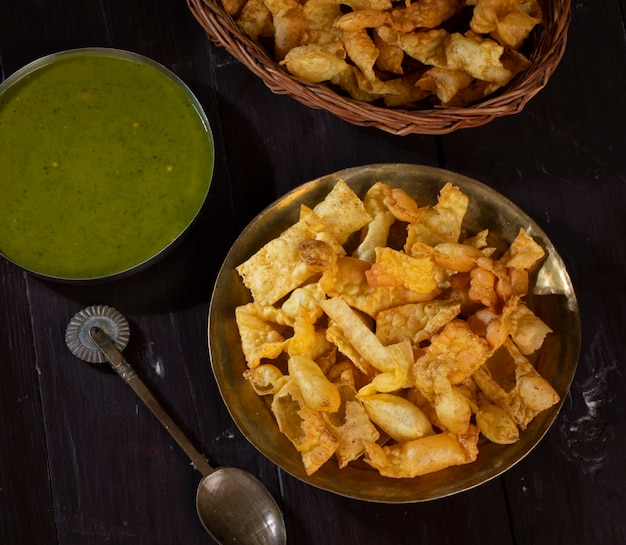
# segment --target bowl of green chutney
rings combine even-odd
[[[0,252],[6,260],[39,277],[67,282],[104,280],[125,276],[151,265],[170,251],[195,222],[207,198],[214,171],[214,142],[209,122],[199,101],[181,79],[157,62],[136,53],[109,48],[84,48],[55,53],[34,61],[13,74],[0,84]]]

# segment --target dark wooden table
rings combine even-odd
[[[376,129],[360,128],[271,92],[253,74],[208,40],[182,0],[12,0],[0,8],[0,72],[3,79],[37,57],[60,50],[88,46],[109,46],[143,53],[173,70],[193,89],[205,107],[217,142],[217,162],[211,194],[199,221],[182,245],[156,266],[123,280],[92,286],[62,285],[39,280],[0,259],[0,542],[4,545],[211,544],[195,513],[194,498],[199,476],[162,428],[118,377],[77,361],[64,346],[64,330],[72,315],[87,305],[103,303],[119,308],[130,320],[133,333],[126,355],[196,444],[216,465],[229,464],[251,470],[269,487],[284,509],[289,543],[299,545],[497,544],[502,545],[617,545],[626,543],[626,289],[626,48],[624,0],[574,1],[567,52],[548,86],[519,114],[498,119],[483,127],[440,136],[392,136]],[[269,463],[243,438],[225,409],[210,370],[206,340],[207,310],[215,275],[233,239],[255,214],[290,188],[337,169],[375,162],[406,162],[444,167],[483,181],[514,201],[541,225],[564,258],[579,297],[582,325],[582,347],[578,370],[570,393],[554,426],[536,449],[505,475],[468,492],[437,501],[405,505],[378,505],[339,497],[304,485]]]

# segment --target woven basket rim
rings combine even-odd
[[[289,96],[308,107],[327,110],[332,114],[354,125],[374,127],[394,135],[423,134],[446,134],[459,129],[477,127],[487,123],[498,117],[519,113],[536,94],[543,89],[560,62],[566,48],[568,31],[571,18],[571,0],[547,0],[543,1],[544,18],[535,46],[529,57],[532,65],[498,93],[468,107],[442,108],[411,110],[399,108],[389,108],[355,100],[339,93],[322,83],[312,83],[293,76],[271,58],[268,52],[240,31],[232,17],[221,6],[218,0],[187,0],[188,7],[211,41],[223,48],[260,78],[273,93]]]

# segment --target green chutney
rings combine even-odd
[[[183,84],[159,65],[137,55],[112,50],[89,49],[53,55],[15,79],[11,84],[0,87],[0,253],[23,268],[42,275],[63,279],[92,279],[115,275],[147,262],[167,248],[189,227],[201,208],[208,193],[214,166],[212,134],[200,106]]]

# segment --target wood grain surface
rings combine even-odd
[[[35,58],[57,51],[87,46],[104,46],[132,50],[157,60],[178,74],[200,98],[211,123],[217,147],[216,169],[209,198],[199,220],[178,248],[157,265],[124,280],[94,285],[64,285],[36,279],[0,258],[0,543],[4,545],[188,545],[213,543],[196,517],[194,498],[200,475],[126,385],[113,373],[76,360],[65,347],[64,330],[72,315],[89,304],[107,304],[118,308],[131,322],[131,340],[125,356],[213,465],[234,465],[254,472],[279,500],[287,521],[288,543],[296,545],[470,545],[618,545],[626,542],[626,342],[626,133],[626,42],[623,0],[575,1],[566,55],[545,89],[518,115],[497,119],[482,127],[439,136],[393,136],[374,129],[355,126],[271,92],[242,65],[208,41],[182,0],[26,0],[5,2],[0,10],[0,72],[2,80]],[[564,258],[579,299],[582,325],[581,357],[574,383],[558,420],[537,448],[503,476],[463,494],[431,502],[405,505],[380,505],[339,497],[303,484],[266,461],[238,431],[221,400],[210,368],[206,341],[207,313],[213,282],[229,246],[248,221],[279,196],[303,182],[343,168],[378,162],[405,162],[443,167],[483,181],[515,202],[543,228]]]

